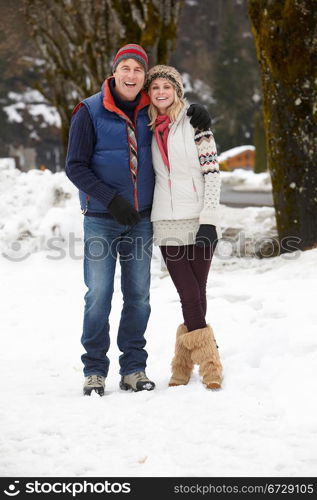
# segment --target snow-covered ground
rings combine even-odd
[[[222,182],[225,186],[235,191],[251,191],[270,192],[272,189],[271,179],[268,172],[259,173],[257,174],[250,170],[240,169],[236,169],[231,172],[221,172]]]
[[[214,329],[223,363],[225,376],[222,391],[206,391],[196,370],[187,387],[167,388],[175,331],[182,318],[178,297],[170,278],[161,271],[159,253],[155,251],[152,266],[151,304],[152,312],[147,332],[148,365],[147,373],[158,384],[153,392],[129,393],[119,391],[118,356],[116,333],[121,307],[120,274],[118,269],[110,321],[112,342],[110,353],[111,364],[104,397],[82,397],[81,333],[84,287],[82,276],[81,216],[75,191],[65,175],[33,171],[23,175],[10,167],[8,162],[0,162],[0,238],[2,255],[0,259],[1,287],[1,370],[2,392],[0,411],[2,426],[0,450],[0,475],[8,476],[315,476],[317,465],[317,427],[315,395],[317,391],[317,339],[316,335],[317,249],[268,259],[227,257],[221,252],[214,259],[208,283],[208,319]],[[274,216],[270,208],[227,209],[223,207],[223,228],[240,225],[249,234],[266,234],[272,230]]]

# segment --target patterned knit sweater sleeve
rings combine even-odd
[[[219,225],[219,211],[220,191],[221,183],[219,167],[218,163],[216,146],[213,134],[211,130],[201,131],[197,129],[195,132],[195,142],[197,147],[199,159],[204,179],[204,184],[205,188],[204,193],[204,201],[202,210],[199,217],[199,223],[204,224]]]

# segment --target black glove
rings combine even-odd
[[[139,222],[141,218],[139,214],[129,202],[119,195],[116,195],[113,199],[108,206],[108,210],[112,216],[116,219],[119,224],[126,225],[134,225]]]
[[[199,104],[191,104],[187,112],[187,116],[192,117],[190,121],[190,124],[194,127],[192,128],[196,128],[200,130],[206,130],[210,129],[211,125],[211,120],[210,116],[208,112],[204,106]]]
[[[195,245],[200,246],[198,247],[212,246],[214,251],[218,242],[218,238],[216,229],[215,225],[203,224],[199,226],[199,229],[196,235]]]

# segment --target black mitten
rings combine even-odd
[[[192,117],[190,121],[190,124],[194,127],[192,128],[196,128],[200,130],[206,130],[210,129],[211,125],[211,120],[210,116],[208,112],[204,106],[199,104],[191,104],[187,111],[187,116]]]
[[[116,219],[119,224],[126,225],[134,225],[139,222],[141,218],[139,214],[129,202],[119,195],[116,195],[113,199],[108,206],[108,210],[112,216]]]
[[[203,224],[199,226],[199,229],[196,235],[196,237],[195,244],[200,247],[211,246],[212,246],[214,251],[218,242],[218,238],[216,229],[215,225]]]

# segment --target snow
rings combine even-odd
[[[55,107],[48,104],[43,96],[39,91],[32,89],[27,89],[22,95],[15,92],[8,92],[8,98],[13,101],[13,103],[2,108],[7,114],[9,122],[14,123],[14,122],[21,123],[23,120],[23,111],[26,109],[30,114],[36,118],[41,117],[43,118],[43,122],[40,126],[44,127],[48,125],[55,126],[60,128],[61,124],[60,116]],[[19,113],[20,110],[22,114]]]
[[[156,383],[156,389],[150,392],[128,393],[119,390],[118,357],[116,334],[121,309],[120,274],[118,265],[110,323],[112,343],[109,354],[111,361],[105,397],[80,395],[83,382],[80,339],[85,288],[82,276],[82,222],[76,190],[62,173],[32,171],[20,174],[9,160],[1,160],[0,165],[0,240],[2,254],[0,258],[2,319],[1,332],[1,364],[2,396],[0,406],[2,426],[0,450],[0,471],[2,476],[209,476],[315,476],[317,463],[317,432],[315,395],[317,391],[315,368],[317,363],[316,312],[317,249],[268,259],[215,256],[208,282],[208,318],[214,330],[224,367],[224,383],[221,392],[206,391],[196,369],[188,386],[167,388],[176,328],[182,318],[177,293],[169,277],[161,271],[159,252],[155,250],[152,263],[151,303],[152,311],[147,331],[148,374]],[[267,207],[239,209],[222,207],[225,228],[239,225],[249,234],[267,234],[272,224],[272,209]]]
[[[185,94],[193,92],[197,94],[203,102],[207,104],[211,104],[216,103],[212,96],[212,92],[210,86],[201,80],[200,79],[196,79],[192,81],[191,77],[188,73],[184,72],[182,75],[182,79],[184,87]]]
[[[252,97],[253,102],[258,103],[261,99],[262,98],[261,95],[256,92],[255,92]],[[251,32],[250,35],[252,36]]]
[[[6,158],[0,158],[0,170],[11,170],[15,169],[16,166],[14,158],[10,157]]]
[[[44,250],[55,244],[55,239],[59,237],[59,245],[71,245],[74,238],[81,237],[81,222],[78,204],[77,190],[67,178],[64,172],[53,173],[48,169],[43,171],[32,169],[27,172],[21,172],[14,167],[14,162],[12,158],[0,159],[0,212],[2,216],[0,224],[0,250],[16,259],[20,259],[32,252],[38,250]],[[228,233],[235,228],[234,235],[242,231],[244,236],[255,241],[266,235],[272,236],[276,234],[274,209],[270,207],[250,207],[235,209],[221,205],[222,228],[227,232],[226,238],[230,240]],[[258,174],[241,169],[237,169],[233,172],[221,172],[222,182],[234,190],[265,190],[270,187],[268,183],[268,173]],[[16,248],[11,249],[12,245],[19,246],[19,253]]]
[[[64,172],[53,173],[48,169],[44,171],[32,169],[27,172],[21,172],[13,166],[12,159],[1,159],[0,164],[0,211],[1,215],[0,230],[0,250],[8,252],[14,243],[18,243],[21,247],[21,253],[26,253],[47,248],[51,238],[59,237],[66,242],[74,232],[80,234],[81,228],[81,222],[78,216],[78,201],[77,190],[67,178]],[[17,253],[15,249],[13,254],[17,259]]]
[[[235,191],[255,191],[270,192],[272,188],[271,180],[269,172],[255,173],[250,170],[240,169],[238,168],[231,172],[221,171],[222,184],[231,189]]]

